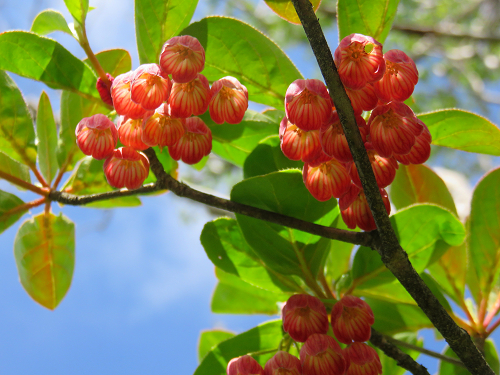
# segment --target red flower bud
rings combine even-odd
[[[111,87],[111,94],[113,101],[114,108],[119,115],[126,116],[134,119],[142,118],[147,114],[148,110],[132,101],[130,92],[131,84],[134,73],[135,72],[131,71],[120,75],[115,78]]]
[[[413,60],[402,51],[394,49],[389,51],[384,54],[384,59],[386,63],[386,70],[384,75],[381,80],[374,83],[375,92],[379,99],[384,102],[397,101],[402,102],[409,98],[412,95],[414,88],[418,81],[418,70]]]
[[[120,115],[118,130],[119,138],[123,145],[131,147],[137,150],[146,150],[149,146],[142,141],[142,129],[143,119],[131,119]]]
[[[285,104],[286,115],[289,121],[301,129],[307,131],[320,129],[321,125],[328,121],[332,114],[332,102],[324,83],[316,79],[298,79],[292,83],[286,91]]]
[[[415,138],[415,143],[408,154],[403,155],[393,154],[396,160],[406,165],[411,164],[422,164],[426,162],[430,156],[431,150],[430,146],[432,141],[432,137],[426,125],[420,120],[417,121],[423,126],[423,130],[421,134]]]
[[[111,86],[114,80],[114,78],[108,73],[106,73],[106,77],[108,78],[108,82],[104,82],[100,77],[97,80],[96,87],[101,98],[103,102],[113,107],[113,103],[111,95]]]
[[[227,370],[227,375],[264,375],[264,371],[262,367],[255,359],[248,355],[243,356],[238,358],[234,358],[228,363]]]
[[[392,183],[396,175],[396,171],[398,168],[398,164],[394,157],[386,158],[379,155],[370,143],[366,142],[365,145],[367,152],[377,183],[380,188],[384,188]],[[352,180],[358,187],[363,188],[357,170],[356,165],[352,162],[349,167],[349,172]]]
[[[170,39],[163,45],[160,57],[160,67],[165,74],[171,74],[174,81],[181,83],[186,83],[197,77],[195,76],[203,70],[205,62],[205,52],[202,46],[196,38],[188,35],[184,35],[182,36],[177,36]]]
[[[174,81],[168,101],[170,108],[170,115],[173,117],[182,118],[186,118],[192,115],[201,115],[207,111],[210,99],[210,87],[207,78],[201,74],[197,74],[197,77],[191,81],[186,83],[178,83]]]
[[[369,305],[364,301],[358,297],[351,295],[344,295],[333,307],[331,315],[331,322],[334,334],[337,340],[345,344],[349,344],[353,341],[358,342],[368,341],[371,335],[371,327],[374,322],[374,315]]]
[[[332,197],[339,198],[348,190],[351,183],[351,179],[344,165],[335,159],[330,158],[330,160],[321,162],[316,161],[309,163],[305,163],[303,169],[303,180],[306,187],[313,196],[315,198],[320,201],[325,201],[331,199]]]
[[[354,110],[355,114],[360,115],[364,111],[370,111],[375,108],[378,102],[378,98],[375,92],[375,90],[372,84],[367,84],[362,88],[358,90],[354,90],[346,88],[346,92],[350,100]]]
[[[140,105],[144,108],[150,110],[154,110],[160,106],[165,101],[166,101],[170,93],[171,85],[169,77],[161,71],[159,66],[156,64],[144,64],[134,71],[130,88],[132,101]]]
[[[118,138],[118,132],[114,123],[102,114],[97,114],[90,117],[84,118],[79,122],[75,130],[76,138],[76,142],[78,146],[85,155],[89,155],[98,160],[106,158],[112,154],[115,147],[116,147]]]
[[[161,151],[162,147],[174,145],[185,133],[185,119],[172,118],[169,114],[168,104],[165,103],[156,109],[153,115],[143,122],[143,126],[142,141],[146,144],[152,147],[158,145]]]
[[[324,334],[314,334],[310,336],[302,347],[300,353],[300,359],[302,366],[302,375],[344,375],[349,365],[348,358],[345,357],[341,348],[334,338]]]
[[[300,342],[305,342],[308,337],[314,333],[326,333],[328,330],[328,316],[324,304],[316,297],[305,294],[297,294],[290,297],[282,309],[282,315],[284,331],[288,333],[293,340]]]
[[[287,352],[282,351],[278,351],[273,357],[266,362],[264,370],[264,375],[302,375],[302,370],[300,360],[296,357],[292,355]]]
[[[241,122],[248,107],[248,91],[246,87],[239,82],[235,77],[227,76],[214,82],[210,91],[210,95],[209,112],[212,119],[215,123],[220,124],[226,122],[229,124],[237,124]]]
[[[305,131],[300,129],[295,125],[291,124],[285,116],[280,124],[280,128],[279,132],[280,136],[280,146],[283,153],[286,157],[292,160],[300,160],[307,162],[315,159],[318,153],[322,151],[318,130]]]
[[[173,145],[169,147],[169,155],[175,160],[183,159],[181,160],[187,164],[197,164],[202,158],[210,153],[212,148],[212,135],[210,130],[200,118],[196,117],[191,117],[185,120],[186,133]]]
[[[103,166],[105,175],[109,184],[116,188],[121,188],[125,187],[130,190],[136,189],[141,186],[148,175],[149,171],[149,162],[146,156],[142,153],[136,151],[130,147],[124,147],[114,150],[113,154],[106,159]]]
[[[344,350],[344,354],[349,357],[350,365],[346,375],[378,375],[382,374],[382,366],[378,354],[376,350],[364,343],[358,342],[354,342]]]
[[[384,74],[386,68],[382,50],[382,44],[371,37],[360,34],[351,34],[342,39],[334,54],[335,63],[337,67],[341,80],[345,87],[354,90],[358,90],[362,88],[367,84],[380,80]]]

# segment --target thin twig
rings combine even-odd
[[[50,193],[48,191],[38,187],[21,179],[20,179],[5,172],[1,171],[0,172],[0,178],[2,178],[18,186],[31,191],[35,193],[39,194],[43,196],[46,196]]]
[[[446,340],[449,345],[473,375],[494,375],[493,371],[472,341],[467,332],[456,324],[427,286],[413,267],[406,253],[401,247],[390,221],[380,194],[369,159],[356,122],[353,109],[340,78],[327,42],[315,13],[309,0],[292,0],[293,3],[324,78],[337,111],[360,177],[365,194],[376,224],[380,240],[375,243],[374,249],[378,251],[385,266],[391,271]]]

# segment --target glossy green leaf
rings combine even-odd
[[[261,140],[271,135],[277,134],[279,127],[279,123],[277,123],[271,118],[265,115],[255,111],[247,110],[241,123],[234,125],[225,123],[221,125],[214,123],[209,116],[208,112],[201,117],[211,130],[213,142],[212,151],[221,157],[238,166],[243,166],[245,160]]]
[[[418,118],[424,122],[428,127],[432,136],[432,144],[470,152],[480,153],[498,156],[500,155],[500,129],[485,118],[476,114],[462,110],[454,109],[447,109],[418,115]]]
[[[63,15],[59,12],[51,9],[47,9],[39,13],[34,20],[30,30],[33,32],[42,35],[46,35],[56,31],[61,31],[73,36],[73,35]]]
[[[103,166],[104,160],[96,160],[89,156],[84,158],[84,159],[73,172],[63,188],[70,189],[71,193],[77,195],[83,195],[101,193],[114,190],[107,182],[106,178],[103,172]],[[131,207],[141,205],[141,202],[139,198],[135,196],[130,196],[124,197],[95,202],[85,205],[85,207],[100,208],[127,207]]]
[[[346,36],[355,33],[363,34],[372,37],[383,44],[391,28],[392,23],[397,11],[399,0],[339,0],[337,4],[337,14],[339,33],[339,39],[341,40]]]
[[[85,22],[86,16],[89,10],[89,1],[87,0],[64,0],[65,4],[72,16],[73,16],[74,20],[83,25]]]
[[[231,195],[231,200],[270,211],[279,213],[326,226],[331,226],[339,213],[336,200],[332,199],[325,202],[319,202],[307,191],[302,180],[302,172],[295,170],[288,170],[251,178],[243,181],[234,186]],[[246,240],[267,266],[284,275],[293,274],[302,276],[301,263],[297,257],[302,255],[314,276],[323,264],[332,242],[327,239],[242,215],[236,215],[240,227]]]
[[[285,169],[292,169],[290,168],[302,169],[304,163],[300,161],[293,161],[285,157],[280,147],[280,140],[278,135],[273,135],[261,141],[245,160],[243,167],[244,177],[246,179],[252,177],[263,175]]]
[[[235,336],[235,334],[231,332],[220,330],[209,330],[201,332],[200,337],[198,343],[198,361],[201,362],[202,360],[208,353],[212,348],[224,341]]]
[[[99,113],[106,114],[110,111],[106,105],[100,101],[89,100],[71,92],[63,91],[61,98],[61,119],[57,155],[59,165],[68,164],[68,170],[72,169],[76,162],[85,156],[79,149],[76,144],[75,128],[82,118],[91,116]],[[131,70],[131,59],[130,55],[127,51],[120,49],[111,49],[96,54],[96,57],[105,71],[115,77],[120,74],[127,72]]]
[[[219,281],[213,294],[211,304],[211,310],[215,313],[242,314],[260,314],[275,315],[279,313],[278,302],[285,302],[291,294],[275,293],[256,287],[241,280],[239,277],[216,268],[215,272]]]
[[[73,55],[60,44],[54,40],[30,32],[20,31],[10,31],[0,34],[0,69],[7,70],[22,76],[40,81],[55,89],[63,89],[79,93],[87,98],[100,101],[99,95],[95,87],[97,78],[91,69],[84,63]]]
[[[351,256],[352,251],[355,245],[340,241],[331,240],[331,249],[325,263],[325,275],[327,279],[330,283],[334,282],[342,275],[348,272],[350,264]],[[334,226],[340,229],[348,229],[340,215],[336,219]]]
[[[0,152],[0,171],[7,173],[15,177],[27,182],[31,182],[30,174],[29,169],[26,165],[20,163],[4,154],[3,152]]]
[[[200,237],[201,242],[209,258],[215,266],[230,274],[237,276],[247,283],[260,288],[277,293],[284,291],[293,291],[296,284],[294,280],[289,277],[279,274],[268,268],[263,261],[259,259],[255,253],[245,240],[236,220],[227,218],[220,218],[206,224],[205,225]]]
[[[283,335],[281,320],[275,320],[262,324],[236,336],[224,341],[219,344],[208,353],[195,371],[194,375],[226,375],[226,370],[228,362],[233,358],[247,354],[262,351],[277,349]],[[258,356],[254,357],[262,364],[274,353]]]
[[[441,240],[452,246],[459,246],[465,238],[465,229],[460,221],[451,213],[442,207],[426,204],[418,204],[402,210],[391,217],[391,222],[402,247],[407,253],[415,269],[420,273],[428,266],[442,255],[442,251],[447,249],[436,245]],[[386,269],[377,253],[365,247],[361,247],[356,254],[353,262],[352,275],[359,287],[367,288],[394,280],[394,276]]]
[[[0,234],[2,233],[19,219],[28,209],[21,210],[15,212],[11,211],[25,203],[21,199],[14,195],[10,193],[0,190]]]
[[[197,38],[205,49],[206,53],[205,68],[202,73],[212,82],[228,75],[236,78],[247,87],[250,100],[256,102],[265,104],[283,110],[285,94],[288,87],[294,80],[304,78],[290,60],[278,46],[259,31],[247,24],[235,19],[223,17],[207,17],[198,22],[192,24],[182,31],[182,34],[188,34]]]
[[[43,213],[26,221],[21,225],[14,241],[14,254],[21,283],[26,291],[36,302],[49,309],[54,310],[64,297],[70,286],[74,268],[74,250],[75,246],[74,235],[74,224],[62,214],[58,216]]]
[[[150,63],[158,63],[162,47],[165,42],[172,37],[178,35],[185,35],[179,32],[188,25],[193,15],[199,0],[135,0],[135,24],[137,44],[138,45],[139,59],[141,64]]]
[[[57,159],[57,129],[48,95],[43,91],[40,97],[37,114],[36,125],[38,144],[37,142],[38,150],[37,156],[40,169],[40,171],[48,183],[54,178],[59,167]]]
[[[374,328],[385,334],[392,335],[401,332],[414,332],[424,328],[430,328],[434,326],[432,324],[418,306],[406,304],[397,304],[376,299],[369,298],[365,298],[365,301],[369,304],[373,311],[375,319]]]
[[[416,203],[433,203],[446,208],[455,214],[457,214],[456,208],[452,197],[443,180],[430,168],[424,165],[407,165],[400,164],[395,179],[391,185],[390,193],[391,201],[398,209],[409,206]]]
[[[498,281],[500,265],[498,261],[500,257],[500,191],[498,187],[500,183],[500,169],[495,169],[482,178],[482,179],[476,187],[473,194],[469,224],[468,246],[474,267],[478,276],[479,286],[484,296],[488,296],[493,287]]]
[[[406,371],[405,369],[397,365],[397,362],[393,358],[386,356],[380,349],[375,348],[379,355],[383,371],[384,374],[393,375],[403,375]],[[393,337],[398,340],[403,341],[409,344],[418,346],[423,348],[423,339],[419,339],[417,332],[404,332],[393,335]],[[416,360],[420,354],[420,352],[401,347],[398,348]]]
[[[486,360],[492,369],[495,374],[499,374],[500,368],[498,354],[493,340],[487,339],[484,346],[484,355]],[[440,361],[439,370],[438,375],[469,375],[470,373],[467,369],[444,361]],[[458,357],[450,347],[446,347],[444,354],[448,356],[453,358],[458,359]]]
[[[36,165],[36,158],[35,133],[32,119],[27,106],[21,93],[13,80],[4,72],[0,70],[0,150],[10,157],[24,164]]]
[[[301,23],[293,4],[291,0],[265,0],[265,3],[279,16],[289,22],[295,24],[300,25]],[[315,12],[316,12],[322,0],[312,0],[311,3]]]

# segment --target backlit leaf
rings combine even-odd
[[[74,268],[74,224],[68,219],[61,215],[46,214],[42,213],[26,221],[21,225],[14,241],[14,253],[20,280],[25,290],[36,302],[49,309],[54,310],[64,297],[70,286]]]
[[[202,360],[213,347],[226,340],[230,338],[235,336],[235,334],[231,332],[220,330],[208,330],[206,331],[202,331],[198,342],[198,361],[201,362]]]
[[[55,176],[58,169],[57,152],[57,129],[48,95],[44,92],[42,92],[39,102],[36,122],[38,145],[38,152],[37,156],[40,170],[47,182],[50,182]]]
[[[0,190],[0,234],[17,221],[27,210],[27,209],[22,210],[14,212],[13,210],[25,203],[21,199],[14,195],[4,191]]]
[[[26,165],[20,163],[4,154],[4,153],[0,152],[0,171],[7,173],[15,177],[27,182],[31,182],[30,174],[29,169]]]
[[[298,16],[293,4],[291,0],[265,0],[266,4],[279,16],[289,22],[297,25],[301,24]],[[311,0],[311,3],[315,12],[316,12],[322,0]]]
[[[294,80],[304,78],[290,60],[278,46],[259,31],[247,24],[235,19],[223,17],[207,17],[198,22],[192,24],[180,33],[196,37],[205,49],[206,53],[205,68],[202,73],[212,82],[226,76],[232,76],[238,79],[248,90],[250,100],[280,109],[284,107],[285,91]]]
[[[86,16],[89,10],[89,1],[87,0],[64,0],[66,6],[73,17],[77,22],[83,25],[85,22]]]
[[[47,9],[39,13],[34,20],[30,30],[33,32],[42,35],[46,35],[51,33],[55,31],[61,31],[73,36],[73,35],[63,15],[59,12],[51,9]]]

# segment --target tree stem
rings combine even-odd
[[[1,171],[0,172],[0,178],[2,178],[18,186],[36,193],[45,197],[49,195],[49,192],[32,184],[20,179],[5,172]]]

